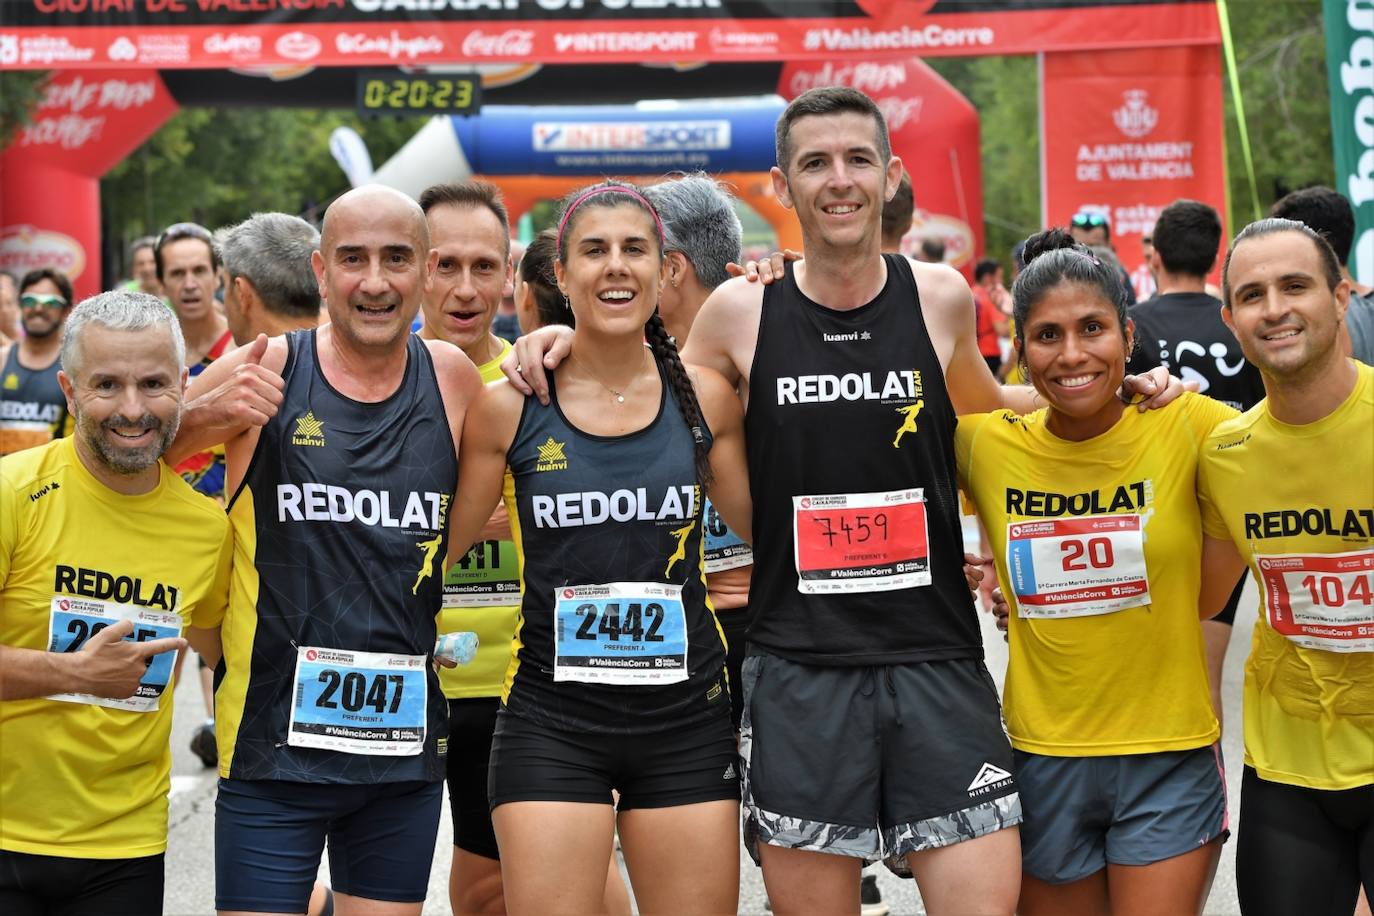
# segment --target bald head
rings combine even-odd
[[[427,251],[430,246],[429,235],[424,213],[417,202],[400,191],[386,186],[373,184],[353,189],[338,197],[326,210],[322,224],[320,245],[322,251],[328,252],[336,242],[337,227],[340,222],[360,217],[365,218],[399,216],[406,215],[410,217],[422,249]]]

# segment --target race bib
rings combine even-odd
[[[52,652],[79,652],[87,640],[106,627],[124,619],[132,620],[135,629],[123,640],[139,642],[181,635],[182,617],[176,613],[151,610],[145,607],[71,596],[54,596],[51,605],[48,650]],[[50,694],[49,699],[81,703],[136,712],[156,711],[171,679],[177,653],[169,651],[154,656],[134,695],[126,699],[111,699],[79,694]]]
[[[422,753],[426,734],[427,657],[380,653],[358,652],[302,646],[297,653],[288,741],[291,746],[316,748],[355,754],[382,756],[410,756]]]
[[[931,581],[925,501],[922,488],[886,492],[793,497],[795,554],[799,591],[808,594],[875,592],[929,585]]]
[[[1374,548],[1345,553],[1318,555],[1257,555],[1256,563],[1270,627],[1299,646],[1337,652],[1374,652]]]
[[[641,582],[624,582],[559,588],[555,592],[555,680],[619,685],[672,684],[688,679],[686,626],[680,586]]]
[[[751,565],[753,561],[752,549],[739,538],[725,523],[708,499],[705,503],[705,542],[704,546],[705,568],[706,573],[715,573]]]
[[[1057,618],[1102,615],[1151,603],[1144,555],[1142,521],[1138,514],[1119,514],[1013,522],[1007,525],[1007,570],[1021,618]]]
[[[491,539],[478,542],[446,572],[443,590],[443,608],[505,607],[520,604],[520,581],[517,552],[513,541]]]

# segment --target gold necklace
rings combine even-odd
[[[615,398],[618,403],[623,404],[625,400],[625,395],[637,382],[642,372],[644,363],[644,359],[623,389],[617,389],[605,383],[590,367],[585,361],[574,357],[573,359],[582,365],[584,370],[602,387]],[[647,347],[644,352],[647,360]]]

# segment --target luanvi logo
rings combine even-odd
[[[551,435],[546,442],[538,447],[538,457],[536,465],[536,472],[563,470],[567,468],[567,461],[564,451],[565,443],[555,441]]]
[[[313,412],[308,410],[306,414],[297,418],[295,430],[291,440],[293,445],[302,446],[325,447],[325,440],[322,422],[313,416]]]

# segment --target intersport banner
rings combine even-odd
[[[1178,197],[1199,200],[1215,208],[1225,221],[1224,132],[1220,52],[1216,46],[1121,51],[1108,54],[1068,52],[1043,55],[1041,73],[1042,218],[1045,225],[1066,226],[1079,211],[1097,212],[1108,219],[1113,247],[1139,290],[1147,277],[1140,237],[1151,232],[1161,210]]]
[[[1336,186],[1350,201],[1355,210],[1356,231],[1349,269],[1359,283],[1374,286],[1374,0],[1324,0],[1324,10]]]
[[[1219,33],[1213,0],[629,0],[0,0],[0,69],[288,67],[463,63],[660,63],[797,60],[821,61],[851,54],[864,58],[1006,54],[1085,48],[1117,48],[1216,43]]]

